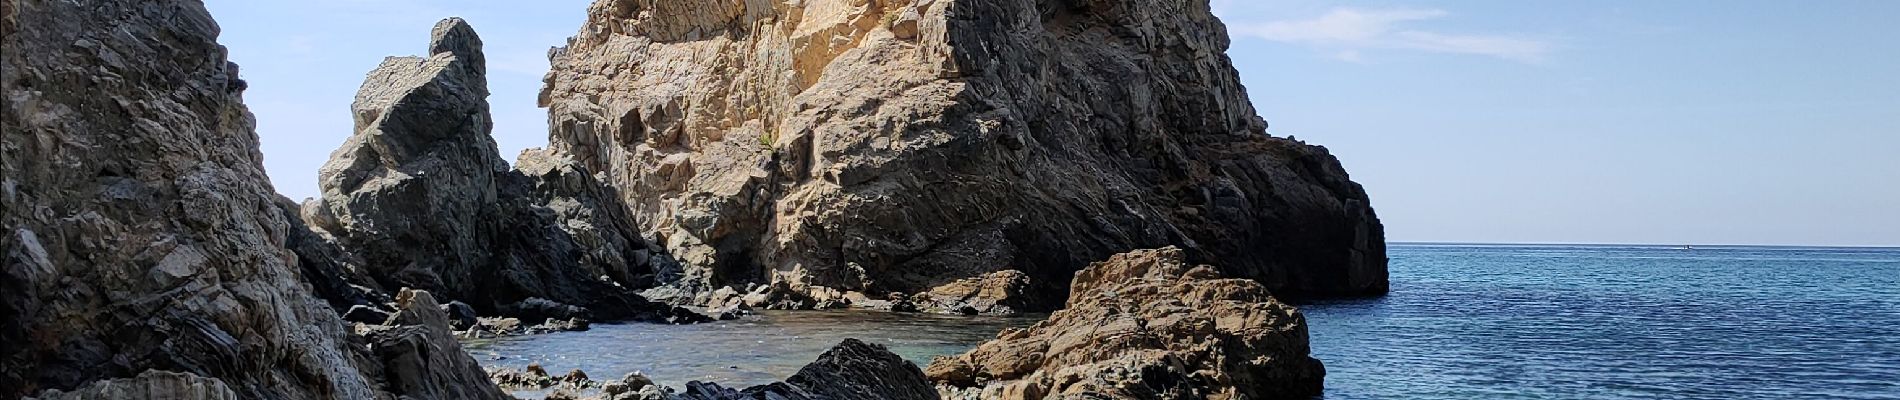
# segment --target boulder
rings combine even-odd
[[[656,239],[685,266],[679,286],[689,293],[731,284],[789,282],[794,289],[919,293],[961,279],[1016,268],[1055,294],[1034,309],[1054,309],[1073,271],[1112,254],[1175,245],[1197,260],[1219,265],[1228,276],[1256,279],[1283,296],[1372,296],[1388,290],[1383,230],[1364,191],[1325,148],[1269,135],[1228,57],[1229,34],[1204,0],[1002,0],[746,2],[595,0],[580,33],[550,55],[553,67],[539,101],[550,111],[552,149],[570,156],[617,189],[643,236]]]
[[[926,303],[922,308],[940,313],[969,314],[1008,315],[1034,307],[1043,302],[1035,299],[1037,293],[1029,277],[1018,270],[1006,270],[971,278],[960,279],[951,283],[934,288],[918,296],[912,296],[911,301]]]
[[[1245,279],[1224,279],[1215,267],[1187,264],[1184,250],[1173,247],[1118,255],[1077,272],[1065,308],[1027,329],[1010,329],[967,353],[935,360],[925,372],[933,380],[959,390],[986,393],[1016,393],[1002,398],[1041,398],[1045,395],[1064,398],[1163,399],[1309,399],[1322,393],[1324,370],[1320,362],[1309,356],[1307,329],[1303,316],[1293,307],[1278,301],[1258,282]]]
[[[367,335],[373,351],[381,362],[389,383],[399,392],[415,398],[434,399],[481,399],[508,398],[483,374],[480,365],[464,350],[451,332],[449,317],[429,292],[405,289],[397,294],[396,302],[398,310],[389,320],[389,326],[371,327]]]
[[[915,365],[888,351],[884,346],[866,343],[855,339],[848,339],[828,351],[784,381],[739,390],[704,382],[688,382],[684,392],[673,398],[680,400],[740,400],[763,399],[803,400],[934,400],[940,398],[937,391]]]

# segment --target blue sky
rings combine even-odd
[[[1328,146],[1370,193],[1393,241],[1721,244],[1900,245],[1900,31],[1900,1],[1464,1],[1350,2],[1214,0],[1235,38],[1230,54],[1273,133]],[[258,117],[267,167],[279,191],[296,199],[315,195],[315,171],[351,131],[348,106],[364,74],[386,57],[424,52],[430,26],[444,16],[469,19],[488,44],[497,140],[505,157],[546,143],[545,112],[533,104],[547,65],[545,52],[578,30],[588,1],[335,0],[312,2],[208,0],[225,31],[222,38],[251,84],[246,100]]]

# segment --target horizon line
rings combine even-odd
[[[1819,245],[1797,244],[1710,244],[1678,243],[1672,244],[1660,243],[1568,242],[1480,242],[1458,241],[1410,241],[1388,240],[1387,245],[1456,245],[1479,246],[1568,246],[1611,247],[1615,246],[1630,247],[1709,247],[1713,248],[1722,247],[1787,248],[1824,248],[1847,249],[1887,249],[1900,250],[1900,245]]]

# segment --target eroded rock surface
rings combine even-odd
[[[1282,295],[1366,295],[1387,290],[1383,233],[1363,191],[1325,148],[1268,136],[1227,56],[1228,34],[1203,0],[916,0],[900,1],[810,0],[804,2],[596,0],[580,34],[550,54],[554,64],[540,102],[550,110],[552,147],[605,176],[627,202],[639,227],[687,265],[681,286],[688,292],[749,283],[788,282],[799,291],[914,293],[990,272],[1016,269],[1057,292],[1077,268],[1120,252],[1173,245],[1236,276],[1256,279]]]
[[[301,216],[318,234],[294,247],[305,258],[329,258],[341,266],[311,269],[318,274],[362,269],[372,282],[354,282],[354,274],[315,279],[319,285],[332,304],[353,306],[376,297],[351,289],[410,287],[427,289],[472,306],[481,314],[517,317],[532,325],[551,320],[629,320],[690,322],[706,320],[702,315],[645,300],[633,291],[654,284],[657,274],[678,274],[678,267],[662,250],[641,239],[616,191],[598,182],[582,165],[547,151],[528,150],[511,170],[499,155],[492,137],[481,39],[463,19],[448,19],[435,26],[428,57],[391,57],[369,74],[352,107],[357,131],[332,156],[319,175],[324,197],[301,206]],[[348,254],[333,255],[329,248],[341,248]]]
[[[459,390],[470,398],[501,398],[475,387],[486,383],[480,370],[459,364],[417,363],[416,375],[391,375],[362,336],[353,335],[333,311],[304,288],[299,261],[287,247],[291,227],[263,170],[252,117],[240,100],[245,85],[216,38],[220,29],[198,1],[81,1],[0,0],[0,176],[0,333],[0,398],[144,398],[389,399]],[[413,332],[418,341],[441,344],[448,334],[432,327]]]
[[[1249,279],[1223,279],[1214,267],[1189,265],[1181,248],[1129,252],[1089,266],[1075,276],[1066,308],[1029,328],[1005,330],[995,339],[961,355],[936,359],[926,371],[930,379],[947,384],[952,394],[988,399],[1099,398],[1128,399],[1308,399],[1322,393],[1324,370],[1320,362],[1310,357],[1305,319],[1297,310],[1271,297],[1263,285]]]

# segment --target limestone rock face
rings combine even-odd
[[[0,177],[0,303],[0,399],[33,395],[55,398],[393,399],[445,389],[431,385],[392,385],[366,345],[304,287],[298,259],[286,247],[290,228],[262,167],[253,119],[240,100],[244,85],[216,38],[220,29],[198,1],[81,1],[0,0]],[[433,364],[427,373],[438,378],[473,377],[459,382],[480,383],[481,370]],[[446,340],[446,332],[429,330],[429,340]]]
[[[1387,286],[1382,228],[1363,191],[1324,148],[1268,136],[1227,56],[1228,34],[1203,0],[894,0],[721,1],[596,0],[581,33],[550,54],[554,65],[540,100],[550,111],[552,147],[605,176],[628,204],[641,229],[687,265],[688,286],[711,288],[747,282],[788,281],[795,287],[878,293],[916,293],[960,279],[1015,268],[1059,291],[1072,272],[1092,261],[1133,249],[1177,245],[1192,257],[1222,266],[1228,275],[1257,279],[1283,296],[1383,294]]]
[[[1307,399],[1321,394],[1324,372],[1321,362],[1310,357],[1305,319],[1297,310],[1271,297],[1261,284],[1248,279],[1222,279],[1213,267],[1189,265],[1181,248],[1133,251],[1090,266],[1075,276],[1066,308],[1029,328],[1005,330],[995,339],[961,355],[936,359],[926,371],[930,378],[961,390],[980,392],[982,398],[1037,399],[1052,396],[1063,398],[1169,399]]]
[[[531,150],[521,155],[518,170],[509,168],[499,155],[492,137],[481,40],[465,20],[447,19],[436,26],[428,57],[391,57],[368,75],[353,105],[357,129],[319,173],[324,197],[303,206],[300,215],[319,235],[294,247],[302,257],[327,258],[363,270],[371,282],[330,283],[320,290],[341,311],[371,295],[359,295],[348,288],[424,288],[468,304],[485,314],[516,316],[538,323],[546,318],[673,321],[690,317],[676,309],[647,301],[632,291],[653,284],[660,273],[679,274],[677,265],[662,250],[641,239],[616,191],[600,183],[582,165],[547,151]],[[348,254],[337,256],[324,249],[325,240]],[[327,268],[332,272],[353,268]]]

